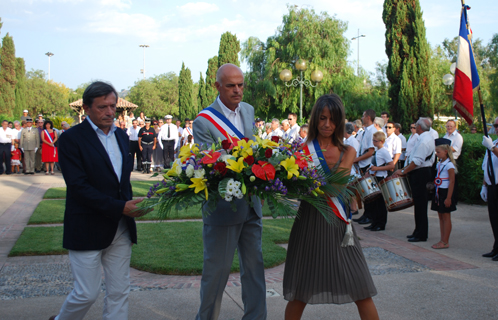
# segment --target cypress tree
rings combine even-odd
[[[217,90],[215,86],[217,69],[218,69],[218,58],[219,57],[215,56],[214,57],[209,59],[208,62],[208,68],[206,72],[206,83],[205,88],[206,94],[205,92],[207,103],[209,105],[214,102],[218,94]]]
[[[241,49],[240,47],[240,43],[236,36],[227,31],[221,36],[218,55],[218,68],[224,64],[230,63],[234,64],[240,67],[240,63],[239,60],[238,55]]]
[[[183,121],[187,117],[192,118],[196,115],[195,110],[193,110],[193,82],[191,76],[191,72],[189,68],[185,68],[184,63],[182,63],[182,68],[179,75],[178,87],[179,89],[179,98],[178,102],[179,108],[179,118]]]
[[[203,109],[208,106],[211,102],[207,101],[206,96],[206,86],[203,77],[202,72],[200,72],[199,89],[198,100],[198,104],[199,112],[202,108]]]
[[[426,39],[426,33],[419,1],[415,0],[384,0],[383,19],[386,26],[386,53],[389,59],[387,70],[387,77],[391,85],[388,92],[390,100],[389,109],[393,120],[401,123],[404,128],[420,117],[432,117],[433,111],[432,80],[431,82],[430,60],[431,54],[430,47]]]
[[[27,109],[26,100],[26,95],[27,91],[26,86],[26,79],[25,62],[23,58],[18,57],[16,60],[16,77],[17,81],[15,89],[15,109],[14,116],[19,118],[22,114],[22,110]]]
[[[15,98],[16,74],[15,72],[16,66],[15,49],[13,39],[7,33],[2,42],[2,48],[0,52],[0,113],[11,117],[15,108]]]

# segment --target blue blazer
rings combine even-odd
[[[122,215],[126,201],[133,199],[130,179],[133,163],[129,150],[129,139],[125,132],[119,129],[114,132],[122,154],[122,172],[120,181],[115,173],[109,157],[95,131],[87,120],[80,124],[68,130],[61,135],[59,141],[59,162],[67,187],[66,206],[64,220],[63,247],[70,250],[101,250],[107,248],[112,242],[116,233],[120,219],[125,216],[132,243],[137,243],[136,225],[133,218]]]

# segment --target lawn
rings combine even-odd
[[[29,224],[48,224],[63,223],[65,204],[65,200],[42,200],[34,211],[28,223]],[[172,214],[165,220],[180,219],[202,219],[202,214],[200,208],[200,204],[177,212],[173,210]],[[136,219],[139,220],[161,220],[157,212],[154,211],[146,215]],[[263,216],[271,216],[271,212],[266,204],[263,208]]]
[[[149,181],[131,181],[132,188],[134,197],[145,197],[147,194],[151,186],[158,181],[154,180]],[[43,197],[45,199],[62,199],[66,198],[66,187],[61,187],[57,188],[51,188],[47,190]]]
[[[137,224],[139,245],[133,247],[131,266],[137,269],[160,274],[194,275],[202,273],[203,252],[202,237],[202,222],[190,222],[152,223]],[[25,229],[8,256],[66,254],[66,250],[62,248],[62,227],[30,227]],[[269,268],[285,262],[286,250],[276,244],[281,243],[287,243],[293,221],[292,219],[273,219],[271,220],[263,220],[263,231],[262,246],[265,268]],[[232,272],[239,271],[238,259],[235,255],[232,267]]]

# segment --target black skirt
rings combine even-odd
[[[451,205],[448,207],[445,206],[444,202],[447,197],[448,191],[448,189],[439,188],[438,191],[433,194],[433,198],[431,206],[431,210],[436,211],[440,213],[447,213],[458,210],[456,208],[457,201],[456,192],[453,192]]]

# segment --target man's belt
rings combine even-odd
[[[171,139],[167,140],[161,140],[163,141],[167,141],[165,142],[171,141],[175,141],[175,139]]]
[[[6,143],[0,143],[0,145],[9,145],[12,143],[10,142]]]
[[[142,141],[141,143],[146,145],[150,145],[154,143],[153,141],[151,142],[146,142]]]
[[[138,142],[138,140],[130,140],[130,142]]]

